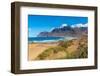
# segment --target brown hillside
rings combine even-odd
[[[87,58],[88,56],[88,54],[87,47],[88,49],[87,44],[88,44],[87,39],[87,35],[84,35],[80,37],[80,38],[67,41],[59,41],[57,46],[50,48],[47,49],[38,56],[37,56],[35,60],[46,60],[61,59],[68,59],[83,58]]]

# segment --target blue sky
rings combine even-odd
[[[62,25],[69,25],[69,26],[77,24],[84,24],[88,23],[88,18],[86,17],[82,17],[68,16],[59,16],[45,15],[28,15],[28,36],[31,37],[35,37],[41,32],[46,31],[50,31],[52,28],[59,27]]]

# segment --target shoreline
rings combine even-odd
[[[49,37],[42,37],[42,38],[44,38],[44,39],[41,40],[36,40],[36,39],[30,40],[28,42],[30,44],[30,43],[56,43],[60,41],[66,40],[67,42],[68,40],[76,39],[76,37],[58,37],[59,39],[45,39],[45,38],[49,38]],[[39,38],[39,37],[33,37],[33,38]],[[55,37],[50,37],[50,38],[55,38]],[[41,37],[40,38],[41,38]],[[31,39],[32,39],[32,38]]]
[[[63,58],[67,58],[65,59],[72,58],[81,58],[79,57],[86,58],[88,56],[87,53],[87,36],[83,36],[77,39],[65,40],[61,40],[61,43],[60,41],[56,42],[50,42],[46,43],[48,42],[41,43],[33,42],[34,43],[29,43],[28,46],[29,50],[28,48],[28,59],[29,61],[36,60],[41,60],[41,58],[44,59],[49,59],[47,60],[54,59],[59,58],[57,59]]]

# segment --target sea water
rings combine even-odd
[[[63,40],[65,38],[61,37],[29,37],[28,40],[29,43],[36,42],[56,42],[60,40]]]
[[[55,42],[66,39],[67,40],[75,39],[72,37],[65,37],[67,38],[63,37],[29,37],[28,40],[29,43],[35,42],[39,43],[48,42]]]

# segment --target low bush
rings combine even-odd
[[[60,41],[58,46],[60,46],[66,48],[72,44],[72,40],[68,41]]]
[[[42,59],[40,60],[47,58],[45,57],[50,57],[48,56],[53,55],[59,52],[64,51],[62,52],[66,51],[66,49],[60,46],[56,46],[56,47],[49,48],[47,49],[42,53],[38,56],[38,59]]]

